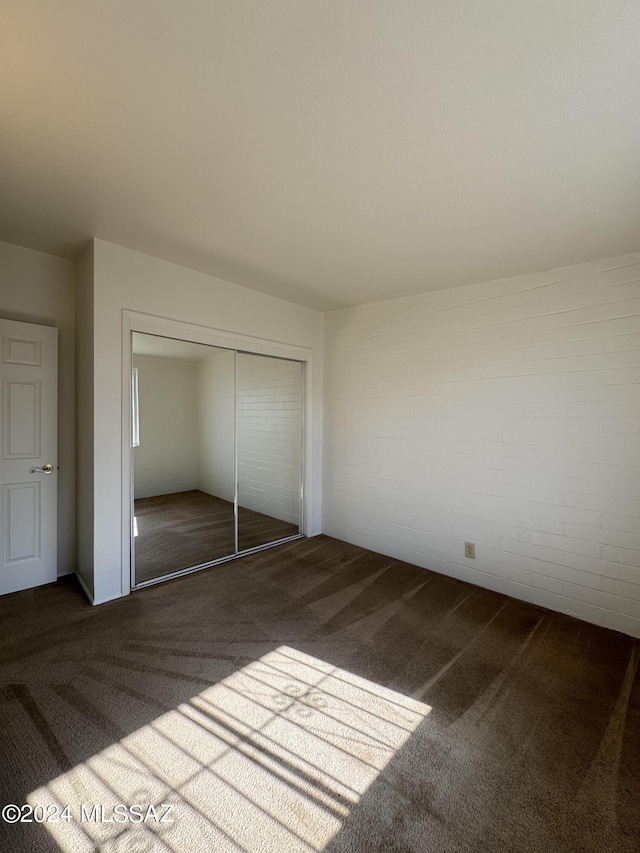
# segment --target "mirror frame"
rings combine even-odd
[[[312,367],[313,354],[310,348],[296,346],[181,322],[131,311],[123,310],[122,409],[122,578],[123,594],[234,559],[290,541],[310,535],[310,483],[312,443],[310,410],[313,372]],[[254,355],[268,356],[302,363],[302,404],[301,423],[302,439],[300,493],[300,521],[298,534],[193,567],[189,567],[136,585],[134,576],[133,511],[133,457],[131,443],[131,395],[132,333],[137,332],[197,343]]]

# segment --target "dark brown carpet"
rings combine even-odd
[[[135,500],[134,508],[138,534],[135,538],[136,583],[158,578],[174,572],[234,554],[235,545],[233,504],[197,490]],[[297,526],[239,506],[239,550],[246,550],[298,534]]]
[[[126,599],[92,609],[72,579],[0,599],[0,801],[22,804],[30,793],[99,800],[107,784],[118,798],[138,761],[146,781],[129,795],[144,801],[176,796],[183,817],[163,835],[159,828],[97,827],[75,825],[64,850],[245,851],[324,850],[328,853],[447,853],[558,852],[635,853],[640,849],[640,647],[639,641],[321,536],[287,544],[132,594]],[[9,825],[0,820],[0,851],[58,850],[42,825]],[[94,790],[65,783],[85,763],[85,774],[102,782]],[[279,682],[283,660],[292,666],[291,675]],[[374,741],[385,753],[380,761],[370,749]],[[315,671],[317,687],[300,686]],[[338,709],[354,712],[347,726]],[[196,810],[204,823],[189,822]],[[307,750],[314,737],[315,759]]]

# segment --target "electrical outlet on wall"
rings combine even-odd
[[[475,559],[475,544],[470,542],[465,542],[465,557]]]

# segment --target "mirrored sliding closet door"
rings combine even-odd
[[[221,561],[301,534],[303,363],[136,332],[132,333],[131,413],[132,419],[132,585],[140,586]]]
[[[247,550],[299,534],[301,523],[302,398],[302,364],[298,362],[238,352],[236,363],[237,471],[238,493],[238,534],[239,550]]]

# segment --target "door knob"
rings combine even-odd
[[[31,473],[36,473],[40,472],[46,474],[51,474],[54,470],[54,466],[49,463],[45,463],[42,467],[38,467],[31,469]]]

